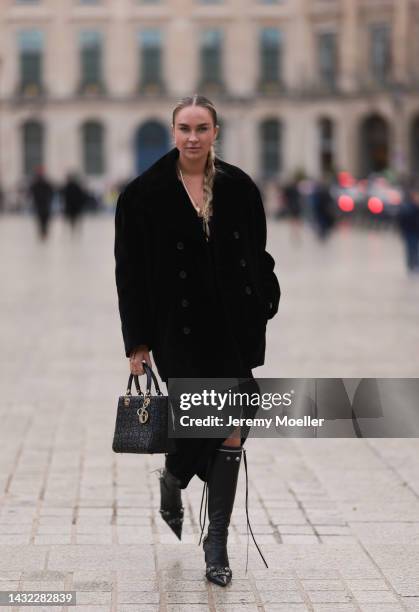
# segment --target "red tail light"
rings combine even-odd
[[[346,195],[341,195],[338,199],[338,205],[340,209],[344,212],[350,212],[354,210],[354,201],[350,196]]]
[[[382,213],[383,209],[384,208],[383,203],[380,198],[376,197],[371,197],[368,201],[368,208],[372,214],[378,214]]]

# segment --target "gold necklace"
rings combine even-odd
[[[196,205],[186,186],[180,166],[178,165],[178,169],[180,174],[181,180],[184,187],[190,200],[198,215],[198,216],[202,218],[204,230],[206,241],[210,240],[209,239],[209,225],[207,220],[202,216],[202,212],[200,208]]]
[[[199,215],[201,214],[201,210],[195,203],[185,183],[182,172],[180,168],[180,166],[178,166],[178,168],[180,175],[182,183],[190,199],[192,204]]]

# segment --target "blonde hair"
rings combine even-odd
[[[215,165],[215,146],[212,144],[209,151],[204,171],[203,190],[203,205],[201,215],[207,224],[212,214],[213,184],[217,169]],[[181,99],[174,108],[172,115],[172,122],[174,127],[177,113],[182,109],[191,105],[200,106],[208,109],[211,115],[214,125],[217,126],[217,113],[213,104],[208,98],[195,93],[192,97],[188,96]]]

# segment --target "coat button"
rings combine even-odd
[[[245,268],[247,264],[245,259],[243,257],[240,261],[240,266],[244,268],[244,266]]]
[[[177,244],[177,249],[179,250],[183,250],[184,248],[184,243],[180,241]]]
[[[179,272],[179,276],[181,279],[185,279],[187,276],[187,275],[186,271],[182,270]]]
[[[248,284],[245,288],[245,291],[247,295],[251,295],[252,294],[252,290],[250,286]]]
[[[234,231],[233,234],[233,235],[235,239],[239,239],[240,235],[238,231]]]
[[[186,307],[185,308],[189,306],[189,302],[186,298],[182,299],[181,303],[182,307]]]
[[[269,308],[272,309],[273,307],[273,303],[271,302],[269,302]]]
[[[186,335],[189,335],[191,331],[192,330],[188,327],[186,325],[183,329],[183,333]]]

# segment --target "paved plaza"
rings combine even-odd
[[[53,222],[49,242],[39,244],[31,217],[0,217],[1,316],[0,321],[0,433],[0,590],[76,590],[77,608],[23,607],[11,610],[79,610],[83,612],[378,612],[419,611],[419,441],[415,439],[249,439],[246,443],[250,483],[249,512],[254,535],[270,567],[266,570],[250,537],[248,572],[246,566],[245,474],[242,466],[228,544],[234,581],[225,590],[205,582],[203,548],[198,546],[202,482],[195,477],[183,494],[186,516],[183,541],[179,543],[159,516],[158,472],[163,456],[116,455],[111,449],[117,398],[125,389],[129,367],[123,351],[114,281],[113,217],[86,218],[81,235],[72,236],[59,219]],[[269,223],[269,249],[275,257],[283,295],[278,316],[269,322],[266,365],[253,371],[258,377],[417,377],[419,373],[419,278],[410,279],[405,272],[402,246],[397,235],[389,231],[374,232],[343,227],[325,244],[319,244],[307,227],[296,243],[287,224]]]

